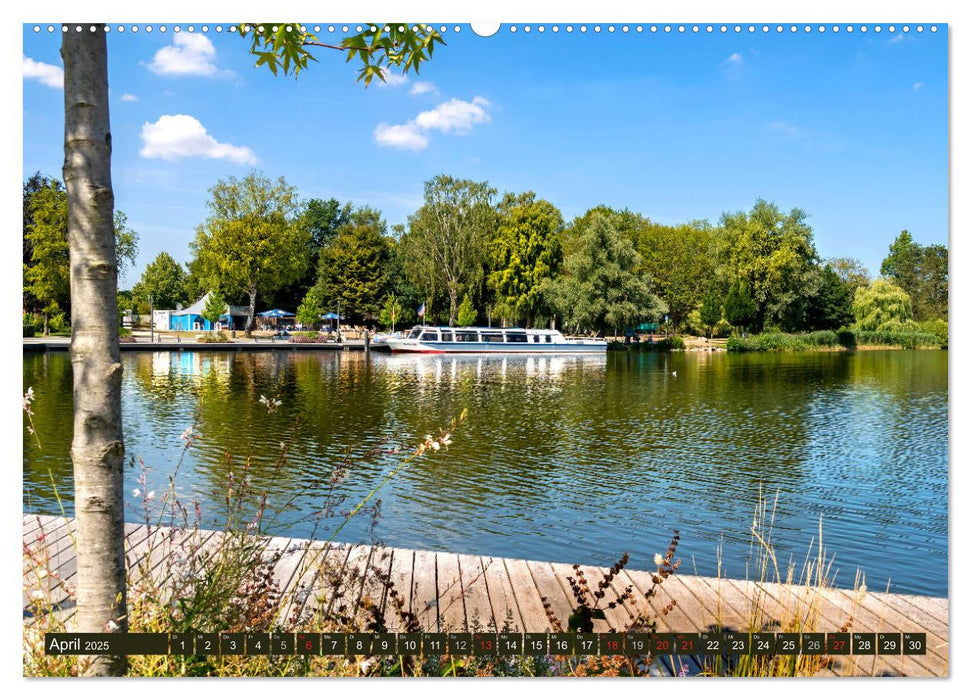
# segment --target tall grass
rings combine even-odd
[[[728,338],[726,345],[727,350],[741,352],[772,351],[790,351],[811,350],[825,348],[842,348],[851,349],[861,346],[894,347],[909,349],[947,347],[946,327],[942,334],[921,330],[875,331],[862,331],[844,328],[838,331],[826,330],[795,334],[790,334],[779,332],[769,332],[742,337],[735,335]]]

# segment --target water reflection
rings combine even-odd
[[[181,433],[193,423],[200,437],[179,470],[178,483],[183,498],[197,500],[211,525],[219,526],[228,476],[246,471],[257,490],[267,490],[280,532],[304,537],[312,531],[306,517],[322,506],[332,470],[350,453],[354,465],[339,492],[354,504],[399,458],[382,452],[361,460],[375,446],[414,442],[468,409],[470,417],[449,453],[433,453],[407,468],[382,493],[381,535],[394,545],[519,557],[605,563],[629,550],[633,565],[647,569],[675,527],[682,531],[682,556],[702,573],[715,573],[715,548],[722,542],[728,574],[743,575],[748,549],[748,529],[758,492],[780,493],[775,532],[780,557],[802,559],[822,516],[829,550],[836,554],[842,583],[852,584],[855,567],[865,567],[872,588],[891,578],[901,590],[946,595],[947,519],[947,353],[929,351],[745,355],[698,353],[589,356],[393,356],[356,353],[125,353],[123,399],[127,454],[143,459],[152,485],[163,490],[182,450]],[[47,512],[56,509],[52,484],[70,506],[71,379],[66,355],[43,354],[24,357],[24,383],[36,389],[35,418],[42,449],[24,435],[25,507]],[[345,528],[341,537],[364,537],[365,522]],[[258,401],[261,395],[282,402],[272,414]],[[281,441],[291,441],[286,466],[280,469]],[[132,489],[141,465],[136,461],[127,470]],[[914,559],[931,563],[920,568],[903,564]]]

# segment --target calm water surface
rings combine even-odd
[[[746,576],[753,513],[761,491],[778,502],[773,537],[780,561],[803,561],[822,520],[826,551],[835,558],[839,584],[851,586],[858,568],[865,571],[869,588],[947,596],[947,495],[948,407],[946,351],[729,355],[725,353],[609,354],[606,358],[418,357],[340,353],[125,352],[122,356],[129,520],[138,520],[144,503],[131,495],[145,466],[149,489],[164,493],[182,452],[181,434],[195,421],[198,437],[177,470],[176,489],[183,503],[198,501],[206,526],[220,526],[230,472],[238,479],[249,456],[254,490],[267,493],[273,534],[311,536],[334,469],[349,452],[352,466],[335,493],[346,498],[316,532],[326,534],[401,458],[368,451],[397,442],[413,444],[468,408],[469,417],[447,452],[430,453],[402,471],[380,492],[381,513],[373,534],[393,546],[607,565],[628,550],[634,568],[653,568],[653,553],[664,551],[673,529],[680,529],[684,573],[715,574],[720,546],[724,573]],[[24,387],[34,387],[37,439],[24,432],[24,506],[28,511],[58,512],[54,488],[71,511],[71,369],[66,353],[24,354]],[[359,518],[339,533],[347,541],[369,538],[370,518]],[[277,468],[281,442],[293,435],[287,465]],[[258,401],[261,394],[283,402],[272,414]]]

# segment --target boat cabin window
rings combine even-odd
[[[479,342],[478,333],[473,331],[455,331],[455,338],[456,342]]]
[[[500,343],[504,343],[504,334],[500,332],[501,333],[482,333],[482,342]]]
[[[427,330],[423,331],[420,337],[420,340],[425,341],[438,341],[438,330]]]
[[[413,339],[417,339],[421,334],[421,328],[413,328],[408,336],[408,338]]]
[[[525,333],[518,333],[506,332],[506,342],[517,343],[527,343],[527,337]]]
[[[545,337],[544,335],[545,341],[546,343],[550,343],[552,342],[552,338],[550,335],[546,335]]]
[[[441,338],[442,342],[453,342],[453,333],[450,331],[441,331]]]

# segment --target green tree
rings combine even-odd
[[[808,302],[805,314],[806,327],[810,330],[826,330],[837,329],[853,324],[854,316],[852,307],[853,291],[850,285],[841,278],[831,265],[827,264],[820,270],[820,283],[814,296]]]
[[[921,259],[921,282],[918,296],[914,300],[914,313],[915,319],[920,320],[948,319],[948,248],[942,245],[930,245],[923,248]]]
[[[397,295],[391,293],[386,297],[384,305],[379,316],[379,320],[382,325],[389,328],[394,333],[397,325],[404,325],[413,321],[415,317],[414,311],[401,300]]]
[[[347,222],[352,206],[348,203],[342,204],[334,198],[326,200],[314,198],[306,201],[300,223],[307,228],[310,236],[307,252],[307,269],[299,279],[277,291],[273,296],[273,306],[286,309],[292,309],[302,301],[310,288],[317,285],[321,250],[331,243],[336,236],[339,228]]]
[[[46,176],[38,171],[24,181],[23,190],[23,265],[25,270],[31,265],[33,256],[33,247],[28,234],[33,228],[34,222],[32,210],[34,205],[33,201],[35,193],[45,190],[53,186],[62,189],[60,181],[55,178]],[[38,309],[42,306],[27,288],[26,277],[23,292],[23,309]]]
[[[458,325],[463,327],[472,326],[476,323],[478,317],[478,313],[475,308],[470,297],[467,293],[459,307],[457,315],[457,321]]]
[[[225,298],[217,287],[209,292],[201,315],[204,320],[208,321],[213,329],[219,323],[221,318],[228,313],[228,306]]]
[[[713,235],[711,227],[705,222],[697,222],[675,226],[665,226],[645,221],[637,233],[637,247],[642,259],[641,272],[646,275],[652,289],[668,306],[670,321],[675,330],[679,329],[689,313],[700,305],[714,276]]]
[[[856,290],[852,306],[857,328],[864,331],[879,330],[888,324],[896,324],[913,320],[912,298],[902,289],[888,280],[878,279],[866,287],[861,287]]]
[[[881,274],[906,292],[912,298],[914,318],[920,321],[938,318],[947,319],[948,293],[948,252],[946,247],[941,245],[922,246],[914,241],[910,233],[904,230],[895,240],[890,247],[890,252],[881,264]]]
[[[381,302],[386,293],[387,281],[387,269],[391,246],[386,235],[386,224],[379,211],[365,206],[352,211],[346,223],[342,225],[333,241],[321,251],[318,288],[322,300],[328,304],[340,303],[341,312],[354,320],[359,320],[376,315],[381,307]]]
[[[544,200],[535,200],[535,195],[531,192],[524,195],[511,207],[500,207],[501,214],[496,234],[491,244],[492,271],[488,278],[488,284],[495,293],[496,301],[506,309],[516,324],[521,318],[531,328],[537,316],[547,313],[545,286],[559,271],[562,260],[561,233],[563,229],[562,215],[555,206]]]
[[[143,272],[139,281],[132,287],[132,295],[134,300],[147,300],[151,295],[155,307],[162,309],[175,309],[177,304],[186,304],[189,300],[186,290],[186,272],[184,267],[179,263],[167,252],[160,252],[152,262],[148,264]]]
[[[922,247],[914,241],[912,235],[905,229],[898,236],[891,245],[888,256],[884,259],[881,265],[880,274],[911,295],[918,291],[920,284],[920,263],[922,255]]]
[[[324,312],[323,304],[319,291],[316,287],[312,287],[307,292],[299,306],[296,313],[296,321],[304,326],[312,329],[319,323]]]
[[[756,306],[756,315],[749,325],[758,332],[768,323],[780,323],[794,315],[791,308],[813,293],[817,282],[816,269],[817,256],[811,229],[806,222],[807,214],[801,210],[793,209],[786,215],[773,204],[759,199],[750,212],[724,213],[721,218],[721,234],[718,238],[720,275],[724,282],[745,284]]]
[[[730,289],[724,301],[724,314],[727,321],[733,326],[744,329],[750,328],[757,318],[758,309],[746,285],[736,282]]]
[[[869,285],[871,281],[869,272],[865,266],[858,260],[846,257],[837,257],[828,259],[824,262],[830,266],[840,279],[847,285],[850,290],[851,294],[855,293],[856,288],[863,286]]]
[[[636,271],[640,266],[641,260],[631,241],[619,232],[608,215],[597,213],[587,218],[583,230],[578,230],[575,245],[564,261],[564,275],[551,286],[553,297],[566,322],[577,330],[586,329],[601,332],[616,331],[642,321],[655,321],[666,312],[665,304],[652,294],[644,280]]]
[[[449,301],[448,324],[455,325],[460,296],[478,287],[483,281],[488,254],[488,245],[494,234],[497,215],[492,203],[496,191],[485,182],[475,182],[439,175],[425,183],[424,204],[408,221],[408,231],[402,238],[402,252],[407,273],[427,298],[434,297],[437,291],[445,291]]]
[[[117,209],[113,216],[113,222],[115,237],[115,247],[119,279],[124,277],[127,269],[135,265],[138,251],[139,235],[128,224],[127,214]]]
[[[310,232],[300,224],[300,211],[296,190],[281,177],[274,182],[254,171],[241,180],[234,177],[219,181],[209,190],[208,217],[199,227],[191,247],[198,261],[202,279],[211,287],[218,287],[229,295],[246,294],[249,304],[245,330],[247,337],[251,336],[258,293],[268,294],[297,279],[307,269],[306,253]]]
[[[716,290],[710,289],[704,297],[699,313],[701,323],[705,326],[708,337],[712,337],[714,328],[722,318],[722,308],[721,299]]]
[[[50,317],[58,312],[69,294],[70,284],[70,264],[67,225],[68,197],[66,192],[55,179],[31,194],[30,203],[30,223],[26,238],[30,248],[31,261],[24,269],[25,292],[38,301],[44,320],[44,335],[48,335]]]

